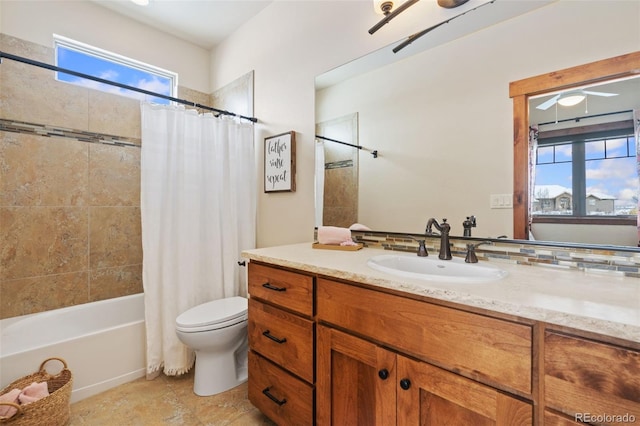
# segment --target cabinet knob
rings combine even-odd
[[[403,390],[407,390],[411,387],[411,383],[409,379],[405,378],[400,380],[400,386]]]
[[[381,378],[379,379],[385,380],[389,377],[389,373],[387,369],[381,369],[380,371],[379,369],[378,376]]]

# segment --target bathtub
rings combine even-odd
[[[128,296],[80,305],[24,316],[0,320],[0,390],[20,377],[36,372],[42,361],[50,357],[63,357],[72,373],[74,382],[71,401],[75,402],[145,375],[145,363],[146,350],[143,294]],[[60,364],[51,362],[51,372]]]

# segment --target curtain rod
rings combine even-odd
[[[571,118],[553,121],[548,122],[538,123],[538,126],[554,124],[565,122],[573,121],[578,122],[583,119],[595,118],[600,117],[619,114],[628,113],[632,113],[634,110],[624,110],[620,111],[603,113]]]
[[[15,61],[30,65],[87,79],[109,85],[156,97],[172,101],[181,104],[216,112],[220,114],[238,117],[255,123],[259,120],[254,117],[249,117],[223,110],[218,109],[190,101],[177,98],[153,92],[135,87],[89,75],[71,70],[55,66],[42,62],[37,61],[0,51],[0,65],[3,57]]]
[[[361,150],[363,149],[369,151],[373,155],[373,159],[378,157],[378,151],[376,150],[370,150],[359,145],[355,145],[350,143],[345,142],[329,138],[318,135],[315,135],[316,138],[345,145],[353,147],[358,149]]]

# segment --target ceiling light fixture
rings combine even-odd
[[[393,1],[387,0],[373,0],[374,10],[376,14],[383,15],[388,15],[391,11],[394,5]]]
[[[393,5],[394,3],[390,0],[374,0],[374,8],[377,12],[379,10],[385,15],[383,19],[371,28],[368,30],[369,34],[373,34],[386,24],[391,20],[408,8],[420,0],[407,0],[399,6],[393,10]]]
[[[149,0],[130,0],[134,3],[141,6],[147,6],[149,4]]]
[[[573,92],[574,93],[569,93],[566,95],[561,96],[557,101],[557,103],[565,107],[574,106],[580,103],[584,100],[586,96],[584,94]]]

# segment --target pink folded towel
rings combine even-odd
[[[12,390],[0,396],[0,402],[6,403],[10,403],[19,404],[18,398],[22,390],[16,389],[12,389]],[[17,408],[9,405],[0,405],[0,416],[7,418],[11,417],[17,412]]]
[[[32,403],[36,401],[49,395],[47,382],[42,382],[38,383],[34,381],[33,383],[24,388],[20,394],[18,398],[21,404],[27,404]]]
[[[351,236],[351,232],[348,228],[344,228],[332,226],[320,226],[317,231],[318,241],[321,244],[335,245],[339,245],[343,244],[347,245],[353,242]]]
[[[349,228],[350,230],[359,231],[371,231],[371,229],[365,225],[358,223],[353,223]]]

